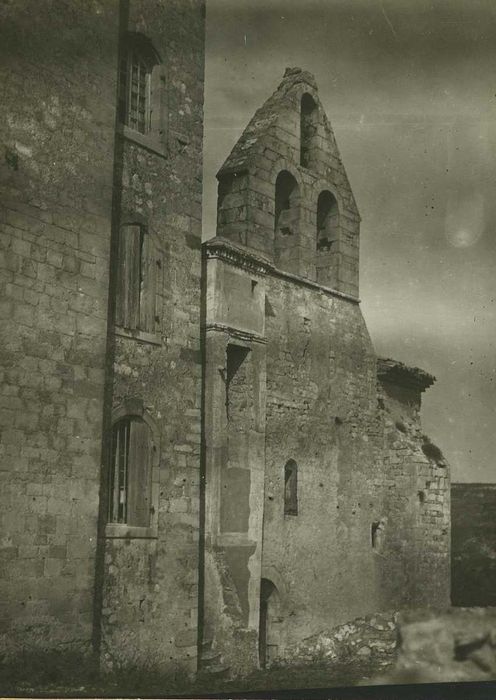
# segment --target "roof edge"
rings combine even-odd
[[[377,358],[377,376],[380,381],[401,386],[408,388],[415,389],[422,392],[434,384],[437,378],[420,368],[408,366],[401,362],[390,358]]]

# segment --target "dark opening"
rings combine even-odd
[[[233,191],[235,182],[236,174],[226,174],[219,177],[218,188],[218,198],[217,202],[218,210],[222,208],[225,198]]]
[[[302,96],[301,104],[300,119],[300,164],[304,167],[311,168],[316,144],[318,121],[318,109],[316,104],[310,94],[306,93]]]
[[[132,525],[148,527],[150,514],[151,478],[151,444],[148,426],[140,417],[128,416],[119,420],[114,426],[112,432],[112,448],[110,469],[109,514],[109,522],[125,523]]]
[[[261,668],[266,668],[269,658],[269,633],[270,611],[270,604],[274,602],[274,597],[277,596],[277,589],[270,580],[262,578],[260,590],[260,607],[259,630],[259,659]]]
[[[275,189],[275,234],[279,233],[282,236],[288,236],[296,233],[296,228],[298,212],[297,206],[298,186],[294,177],[288,171],[282,171],[277,177]]]
[[[330,251],[333,245],[338,240],[339,224],[338,207],[337,202],[333,194],[327,190],[320,193],[317,204],[317,242],[316,240],[317,251]]]
[[[249,353],[249,349],[244,347],[232,344],[228,344],[227,349],[226,385],[226,411],[228,419],[230,415],[230,392],[231,384],[243,362]]]
[[[376,521],[372,523],[371,528],[371,543],[373,548],[375,548],[377,544],[376,538],[377,536],[377,532],[380,525],[380,521]]]
[[[297,469],[298,471],[297,463],[291,459],[286,464],[284,470],[284,515],[298,515],[298,510],[297,478]]]

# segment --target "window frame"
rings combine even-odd
[[[144,409],[142,400],[137,399],[129,399],[113,411],[109,442],[110,446],[107,465],[108,483],[105,537],[110,538],[158,538],[158,513],[160,481],[159,476],[160,450],[160,441],[158,428],[148,412]],[[127,418],[140,420],[147,425],[150,442],[149,456],[150,462],[150,499],[150,518],[148,526],[132,525],[125,522],[110,521],[111,510],[110,504],[113,497],[112,480],[112,474],[114,470],[114,450],[113,446],[115,426]]]
[[[144,50],[134,41],[129,41],[125,47],[119,68],[119,120],[125,126],[143,135],[149,134],[151,130],[152,103],[151,98],[151,78],[155,63],[149,52]],[[140,106],[141,99],[143,103],[143,116],[141,129]],[[136,97],[136,107],[133,106],[134,97]],[[136,93],[132,88],[136,82]]]
[[[139,145],[163,157],[168,157],[167,147],[168,129],[168,78],[166,68],[149,38],[142,34],[134,32],[128,32],[125,37],[119,62],[118,83],[118,131],[122,137]],[[142,131],[130,125],[130,117],[133,56],[137,56],[147,68],[145,76],[145,130]]]

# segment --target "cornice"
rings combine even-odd
[[[360,299],[353,296],[292,273],[279,269],[268,259],[240,245],[221,237],[216,237],[204,242],[203,246],[206,259],[219,259],[254,274],[271,276],[289,280],[299,285],[317,290],[329,296],[337,297],[356,304],[360,304]]]
[[[225,333],[242,341],[249,343],[256,342],[262,344],[267,344],[267,338],[261,334],[241,329],[218,322],[214,322],[212,323],[206,323],[205,328],[207,332],[212,331]]]

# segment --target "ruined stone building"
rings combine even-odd
[[[105,667],[128,662],[182,673],[221,664],[235,674],[282,659],[306,637],[368,613],[449,602],[449,470],[441,454],[420,431],[420,395],[435,380],[425,372],[376,357],[359,307],[358,288],[360,216],[313,76],[299,69],[288,70],[273,96],[257,112],[219,172],[217,235],[201,245],[202,138],[205,11],[202,0],[66,0],[52,13],[48,4],[24,0],[2,7],[0,124],[3,151],[0,172],[1,365],[0,424],[1,578],[0,651],[8,656],[50,647],[96,652]]]

